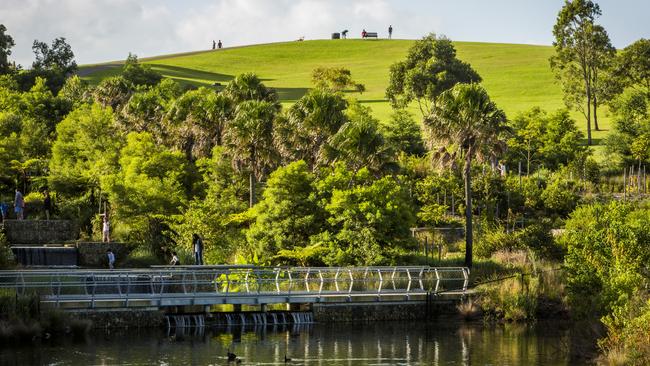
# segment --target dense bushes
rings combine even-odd
[[[639,335],[643,340],[643,332],[647,327],[648,307],[647,302],[650,296],[647,292],[650,281],[647,265],[650,261],[650,249],[647,245],[650,241],[650,209],[629,203],[613,202],[608,204],[597,204],[580,207],[573,212],[566,224],[566,232],[560,239],[568,251],[565,261],[570,302],[575,313],[584,316],[599,314],[608,329],[608,337],[602,344],[606,351],[611,352],[621,350],[629,357],[639,360],[650,360],[650,349],[635,343]]]

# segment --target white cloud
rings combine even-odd
[[[210,1],[192,0],[184,2],[145,0],[1,0],[0,5],[0,23],[4,23],[17,43],[11,58],[28,67],[33,59],[31,45],[34,39],[48,42],[57,37],[65,37],[71,45],[79,64],[122,59],[131,51],[141,56],[148,56],[210,48],[212,39],[222,39],[227,46],[266,42],[293,40],[304,35],[307,39],[326,38],[333,32],[349,29],[351,35],[357,37],[363,28],[385,34],[388,24],[393,24],[398,36],[418,37],[433,30],[433,26],[440,23],[436,18],[408,10],[411,6],[392,0],[214,0]]]

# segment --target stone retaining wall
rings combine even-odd
[[[92,327],[99,329],[126,328],[142,328],[161,327],[166,324],[165,315],[163,311],[156,309],[137,309],[115,310],[97,310],[88,310],[70,311],[71,314],[81,319],[88,319],[92,321]]]
[[[457,315],[456,302],[446,302],[436,302],[428,305],[424,302],[404,303],[361,303],[339,304],[329,304],[319,303],[313,304],[312,309],[315,321],[327,323],[336,322],[379,321],[406,320],[417,320],[431,318],[442,315]]]
[[[41,244],[56,243],[58,244],[77,239],[78,233],[72,222],[68,220],[5,220],[3,224],[7,239],[10,244]]]

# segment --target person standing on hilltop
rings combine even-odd
[[[389,25],[388,32],[388,39],[392,39],[392,35],[393,29],[392,25]]]
[[[218,49],[222,49],[223,45],[221,40],[219,40],[217,44],[218,48]]]
[[[363,29],[361,35],[362,38],[366,38],[367,33],[365,29]]]
[[[215,50],[216,46],[216,43],[213,39],[212,50]]]

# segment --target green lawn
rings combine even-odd
[[[390,107],[384,95],[388,80],[388,67],[405,56],[413,40],[318,40],[314,41],[277,43],[156,57],[142,60],[163,74],[180,82],[196,85],[211,85],[215,82],[225,83],[239,73],[252,71],[258,74],[267,85],[277,89],[283,102],[289,104],[297,99],[311,87],[310,76],[313,69],[319,66],[342,66],[350,69],[355,80],[364,84],[367,90],[362,95],[351,93],[362,102],[371,106],[376,117],[383,120],[390,115]],[[550,111],[563,107],[561,91],[549,67],[548,59],[554,53],[551,46],[462,42],[455,42],[459,58],[470,63],[482,75],[484,85],[495,102],[511,117],[534,106],[538,106]],[[90,65],[80,66],[85,79],[95,84],[104,77],[119,73],[119,61],[106,66]],[[596,143],[606,135],[610,122],[605,110],[600,111],[602,131],[592,133]],[[580,128],[587,130],[581,114],[574,114]]]

